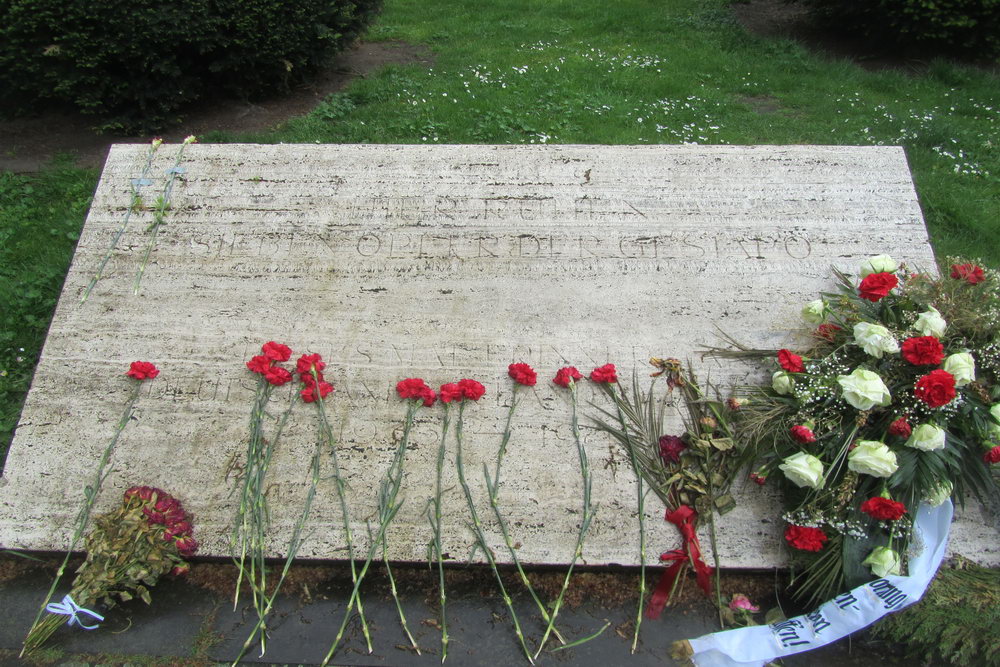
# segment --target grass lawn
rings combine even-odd
[[[932,240],[939,257],[960,253],[1000,268],[1000,105],[1000,79],[982,70],[932,61],[923,73],[870,72],[850,63],[823,58],[788,40],[763,39],[747,34],[733,19],[725,0],[623,0],[614,4],[589,0],[510,0],[497,4],[468,0],[389,0],[366,40],[399,40],[427,45],[436,57],[432,69],[391,66],[329,97],[311,113],[265,134],[241,135],[215,131],[201,141],[425,143],[570,143],[625,144],[697,142],[703,144],[901,144],[906,147]],[[34,177],[0,174],[0,459],[11,435],[96,178],[94,172],[57,165]]]

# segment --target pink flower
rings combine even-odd
[[[131,363],[126,375],[137,380],[141,381],[154,378],[159,374],[159,370],[150,362],[136,361]]]
[[[618,382],[616,371],[614,364],[608,363],[593,370],[590,375],[591,380],[597,383],[605,383],[612,384]]]
[[[735,611],[742,610],[753,612],[759,612],[760,610],[758,606],[753,605],[750,599],[746,595],[740,594],[734,594],[729,604],[729,608]]]
[[[535,386],[537,377],[535,370],[529,365],[525,363],[511,363],[508,368],[508,374],[517,383],[527,386]]]

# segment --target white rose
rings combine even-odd
[[[802,319],[809,324],[816,325],[822,324],[826,318],[828,307],[826,303],[822,298],[808,303],[802,308],[801,313]]]
[[[880,377],[872,371],[858,368],[849,375],[841,375],[836,379],[843,389],[843,398],[853,407],[859,410],[869,410],[876,406],[885,406],[890,404],[891,396],[888,389]]]
[[[901,560],[898,553],[887,547],[881,546],[875,548],[863,562],[864,565],[870,566],[873,573],[879,577],[884,577],[891,574],[896,575],[900,574],[901,570]]]
[[[955,384],[959,387],[963,386],[975,380],[975,362],[972,356],[969,352],[962,352],[950,355],[945,359],[942,368],[955,377]]]
[[[791,393],[794,387],[794,381],[791,375],[783,371],[778,371],[773,374],[772,379],[772,387],[775,392],[781,395],[786,395]]]
[[[900,352],[899,344],[886,327],[866,322],[860,322],[854,326],[853,333],[856,344],[864,349],[866,354],[881,359],[884,353],[894,354]]]
[[[860,269],[860,277],[864,278],[873,273],[893,273],[898,269],[898,265],[892,257],[883,254],[869,258],[862,263]]]
[[[913,429],[911,435],[905,443],[906,446],[924,451],[933,451],[945,447],[946,435],[944,430],[933,424],[922,424]]]
[[[949,481],[945,480],[932,488],[922,500],[931,506],[936,507],[940,505],[951,497],[953,490],[953,484]]]
[[[857,445],[848,455],[848,468],[856,472],[877,477],[889,477],[898,469],[897,456],[881,441],[859,440]]]
[[[931,336],[939,338],[944,335],[947,328],[947,324],[938,311],[934,307],[929,307],[928,311],[921,313],[918,317],[914,324],[914,329],[924,336]]]
[[[784,474],[786,478],[798,487],[809,487],[817,490],[822,487],[824,470],[822,462],[816,457],[803,452],[800,452],[786,458],[778,467]]]

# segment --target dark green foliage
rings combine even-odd
[[[875,43],[889,43],[909,50],[933,48],[945,53],[958,53],[977,58],[987,58],[1000,55],[1000,0],[798,0],[809,5],[825,26],[833,25],[870,38]]]
[[[909,655],[922,663],[928,659],[940,658],[952,664],[985,667],[1000,667],[1000,641],[996,632],[1000,619],[1000,570],[982,568],[963,560],[959,569],[942,569],[932,583],[924,599],[919,603],[900,613],[887,616],[872,629],[875,635],[906,645]]]
[[[64,103],[96,117],[102,130],[149,133],[176,121],[179,108],[209,94],[225,94],[250,98],[287,89],[290,84],[303,79],[358,35],[381,5],[381,0],[178,0],[166,3],[144,0],[0,0],[0,98],[9,110],[27,110],[43,102]]]

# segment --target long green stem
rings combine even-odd
[[[529,663],[534,664],[534,659],[526,644],[519,620],[514,609],[512,600],[505,587],[496,564],[494,556],[485,537],[472,494],[465,477],[462,454],[464,411],[465,404],[464,400],[460,405],[456,431],[457,452],[456,457],[456,468],[472,519],[472,529],[477,542],[484,553],[496,578],[501,594],[511,616],[517,637]]]
[[[446,601],[446,592],[444,574],[442,538],[442,518],[441,503],[443,490],[442,485],[443,468],[446,455],[446,440],[450,423],[450,414],[449,405],[445,404],[442,425],[442,433],[436,460],[436,477],[435,494],[431,506],[428,510],[428,518],[433,531],[433,537],[432,548],[437,565],[439,584],[439,597],[441,636],[441,663],[446,660],[449,640],[447,628]]]
[[[34,619],[19,656],[23,657],[26,651],[38,648],[47,636],[41,637],[36,633],[40,620],[52,598],[69,560],[89,524],[91,513],[103,483],[112,470],[107,466],[121,434],[131,419],[134,407],[139,395],[142,381],[136,381],[110,441],[104,450],[98,464],[92,483],[84,488],[84,502],[77,515],[75,529],[65,556],[57,570],[56,575]]]
[[[133,294],[138,294],[140,283],[156,242],[159,230],[163,223],[166,213],[170,206],[170,198],[177,175],[183,172],[179,166],[186,147],[190,143],[189,139],[185,139],[178,151],[173,167],[168,170],[168,177],[163,192],[157,201],[156,208],[153,215],[153,221],[147,230],[151,232],[151,236],[148,242],[134,281]]]

